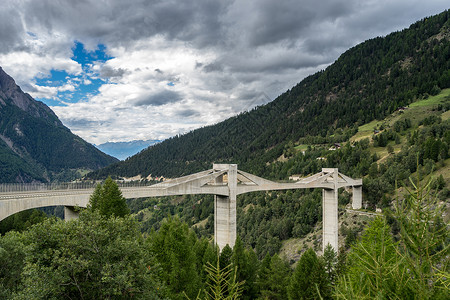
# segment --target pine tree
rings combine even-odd
[[[315,253],[313,249],[309,248],[302,256],[299,261],[291,278],[288,288],[288,298],[292,300],[303,299],[317,299],[321,297],[324,299],[330,298],[329,282],[323,265]]]
[[[256,255],[252,249],[245,249],[241,240],[239,236],[236,239],[235,244],[233,248],[233,254],[231,258],[232,264],[236,271],[236,280],[243,283],[243,292],[242,299],[254,299],[257,293],[255,284],[258,265],[258,260]]]
[[[116,182],[109,177],[105,181],[103,185],[98,184],[95,189],[89,200],[88,207],[93,210],[98,210],[101,215],[108,217],[112,216],[121,217],[128,215],[130,211],[126,203],[126,200],[123,196]]]
[[[325,270],[328,276],[328,278],[331,284],[334,284],[335,279],[336,275],[336,267],[338,262],[338,258],[336,253],[333,248],[329,242],[324,251],[322,258],[324,262],[324,264]]]
[[[258,271],[257,287],[260,292],[265,289],[267,284],[270,273],[271,256],[267,253],[266,255],[260,264]]]
[[[233,251],[231,247],[227,244],[221,251],[220,256],[220,268],[223,269],[227,266],[232,263],[231,259],[233,254]]]
[[[263,281],[260,287],[260,291],[262,298],[267,299],[287,299],[287,288],[291,274],[291,269],[288,263],[275,254],[270,260],[268,271],[264,283]]]
[[[196,253],[194,252],[195,242],[191,237],[195,237],[195,233],[191,231],[186,223],[181,222],[178,217],[169,217],[163,223],[158,232],[153,232],[150,236],[148,240],[149,247],[154,256],[161,267],[162,271],[160,275],[161,280],[167,285],[170,299],[184,299],[186,294],[189,297],[194,297],[201,288],[201,283],[198,275],[196,263]]]
[[[88,209],[89,208],[93,210],[98,210],[99,208],[99,203],[101,200],[102,189],[102,185],[101,184],[97,184],[93,193],[90,197],[88,205]]]

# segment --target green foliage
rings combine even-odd
[[[163,223],[158,232],[152,232],[148,239],[148,245],[156,260],[161,267],[160,279],[166,284],[168,291],[168,295],[170,299],[184,299],[184,293],[192,299],[202,287],[196,261],[196,254],[194,251],[197,239],[193,231],[188,228],[187,224],[183,223],[176,217],[169,217]]]
[[[411,297],[412,292],[408,277],[407,271],[397,253],[397,249],[390,233],[390,229],[385,220],[381,218],[376,218],[372,222],[364,231],[360,241],[353,246],[347,258],[348,270],[346,275],[339,278],[335,293],[336,297],[342,299],[352,299],[352,297],[367,299],[399,299]]]
[[[336,252],[333,247],[329,244],[326,245],[328,246],[326,246],[322,257],[326,274],[327,272],[329,282],[333,285],[335,281],[336,275],[336,269],[338,262],[338,257]]]
[[[385,219],[376,218],[364,232],[359,242],[353,246],[348,256],[346,275],[340,277],[335,292],[335,296],[340,299],[446,299],[450,296],[448,286],[450,285],[448,277],[448,256],[450,251],[448,225],[444,223],[442,219],[446,204],[439,203],[435,197],[431,196],[430,181],[424,186],[412,183],[414,190],[412,191],[407,188],[408,193],[404,200],[397,200],[394,213],[388,216],[399,229],[399,244],[395,243]]]
[[[84,211],[77,220],[67,222],[49,219],[35,226],[23,235],[23,242],[26,246],[22,279],[23,289],[16,294],[17,299],[127,299],[136,297],[146,299],[158,297],[161,285],[155,276],[158,272],[158,268],[152,258],[145,249],[143,239],[139,231],[137,223],[131,218],[105,218],[95,211]]]
[[[10,295],[19,291],[22,287],[21,282],[24,265],[25,251],[25,247],[24,238],[22,234],[15,232],[10,232],[0,238],[0,299],[8,299]]]
[[[209,261],[205,267],[207,274],[207,287],[204,292],[205,296],[203,299],[207,300],[234,300],[241,299],[242,291],[242,286],[244,282],[237,280],[237,269],[235,266],[233,270],[232,263],[223,268],[220,267],[220,259],[218,256],[217,260],[216,265],[212,265]],[[202,299],[198,294],[196,299],[198,300]]]
[[[119,217],[123,217],[129,214],[131,212],[127,206],[126,200],[123,196],[116,182],[109,177],[108,177],[102,185],[98,184],[95,189],[89,200],[88,207],[93,210],[98,211],[102,215],[107,217],[114,216]]]
[[[237,281],[243,283],[242,288],[243,294],[242,299],[254,299],[257,293],[256,280],[257,272],[259,264],[257,257],[253,249],[245,249],[241,240],[239,236],[236,239],[235,244],[233,248],[233,253],[231,258],[232,264],[235,269],[235,276]]]
[[[440,203],[431,193],[430,185],[431,181],[430,179],[425,186],[413,183],[414,190],[407,189],[408,193],[403,201],[396,201],[394,216],[400,226],[401,254],[411,275],[411,279],[414,285],[417,297],[423,299],[430,299],[447,298],[450,294],[449,290],[444,287],[449,285],[449,278],[447,277],[446,282],[438,279],[438,273],[448,271],[449,264],[448,257],[450,253],[449,236],[448,224],[443,221],[443,215],[446,209],[445,203]]]
[[[44,221],[47,217],[45,213],[39,210],[35,209],[32,209],[24,211],[15,214],[1,221],[0,222],[0,236],[12,230],[19,231],[23,231],[29,229],[33,225]]]
[[[238,226],[237,224],[238,235],[243,237],[243,240],[247,246],[255,249],[257,255],[261,260],[268,253],[272,255],[278,252],[281,246],[281,241],[293,237],[302,237],[311,231],[314,226],[321,218],[321,195],[320,190],[309,191],[305,190],[297,190],[295,191],[260,193],[251,193],[239,196],[238,201],[238,206],[249,206],[249,209],[245,211],[238,208]]]
[[[231,264],[232,262],[233,251],[231,247],[227,244],[222,250],[221,248],[220,257],[220,261],[221,263],[220,268],[222,269]]]
[[[301,257],[297,265],[291,278],[290,283],[287,289],[287,294],[289,299],[317,299],[321,297],[326,300],[331,297],[328,279],[323,264],[316,255],[313,249],[309,248]]]
[[[268,255],[263,262],[260,271],[260,279],[258,283],[259,289],[260,294],[262,299],[287,299],[287,288],[292,272],[292,271],[288,263],[276,254],[270,258]]]

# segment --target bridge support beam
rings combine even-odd
[[[226,166],[228,167],[227,177],[229,192],[229,196],[225,196],[215,195],[214,206],[214,234],[215,242],[221,251],[227,244],[231,247],[234,247],[237,233],[236,226],[236,217],[237,211],[236,207],[237,185],[237,164],[231,164]],[[222,184],[224,180],[224,175],[218,176],[215,181],[216,184]],[[213,168],[217,169],[225,165],[218,165],[214,164]]]
[[[352,194],[353,192],[352,199],[352,208],[355,209],[361,209],[362,207],[362,186],[353,186],[352,189]]]
[[[79,216],[79,212],[77,212],[73,206],[64,206],[64,220],[66,221],[74,219],[77,219]]]
[[[323,252],[329,243],[337,253],[338,249],[338,191],[337,185],[338,175],[337,168],[333,175],[335,189],[323,189],[323,200],[322,204],[323,212],[322,218],[323,230],[322,246]]]

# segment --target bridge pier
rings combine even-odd
[[[227,244],[231,247],[234,247],[237,233],[236,226],[236,214],[237,210],[236,207],[237,185],[237,165],[235,164],[224,165],[220,164],[214,164],[212,169],[223,169],[224,167],[228,168],[227,177],[227,184],[229,191],[229,196],[214,195],[214,235],[215,243],[218,245],[219,249],[223,249]],[[223,184],[224,178],[224,174],[215,179],[215,184]]]
[[[355,209],[361,209],[362,207],[362,186],[353,186],[352,189],[352,194],[353,192],[352,199],[352,208]]]
[[[75,210],[75,207],[73,206],[64,206],[64,220],[67,221],[74,219],[77,219],[79,216],[79,212]]]
[[[322,206],[323,212],[322,217],[323,231],[322,246],[323,252],[329,243],[337,253],[338,249],[338,187],[338,170],[334,169],[333,175],[334,189],[323,189],[323,197]]]

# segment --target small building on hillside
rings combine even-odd
[[[290,177],[289,175],[289,180],[295,181],[299,181],[301,179],[301,175],[291,175]]]
[[[341,148],[341,144],[339,143],[334,143],[334,145],[329,148],[330,151],[334,151]]]

